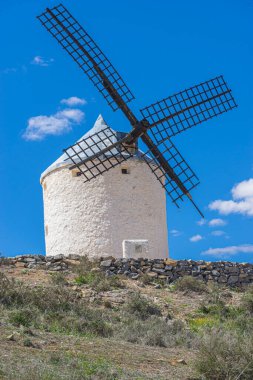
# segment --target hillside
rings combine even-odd
[[[71,259],[36,265],[33,256],[14,259],[1,259],[0,288],[0,379],[50,380],[67,379],[75,380],[84,379],[170,379],[174,380],[207,379],[253,379],[253,287],[249,285],[242,288],[225,286],[211,281],[207,284],[199,279],[186,275],[169,284],[165,279],[154,276],[143,275],[130,278],[125,275],[107,276],[98,263],[91,263],[85,257],[81,260]]]

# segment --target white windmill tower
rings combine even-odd
[[[122,244],[124,240],[136,240],[132,242],[125,242],[126,249],[135,247],[136,251],[132,251],[133,255],[139,257],[143,256],[155,258],[168,257],[167,225],[166,220],[166,201],[165,192],[151,171],[143,158],[143,153],[136,149],[133,156],[116,167],[91,181],[85,182],[78,169],[68,170],[74,164],[65,153],[48,168],[41,176],[41,182],[43,189],[46,250],[47,255],[65,254],[72,254],[87,255],[93,258],[104,256],[122,257]],[[84,142],[91,149],[86,149],[86,154],[91,156],[94,137],[106,134],[110,140],[112,135],[115,143],[123,134],[117,133],[107,126],[100,114],[92,129],[78,141],[84,150]],[[77,155],[74,158],[77,163],[81,158]],[[115,161],[114,154],[111,159]],[[148,240],[148,247],[145,241]]]
[[[44,189],[47,253],[51,254],[71,252],[93,256],[102,255],[122,256],[121,245],[123,239],[147,239],[150,247],[145,256],[154,257],[167,257],[167,234],[164,189],[176,205],[185,198],[189,199],[203,217],[193,200],[190,191],[199,184],[198,178],[186,162],[171,140],[174,136],[194,126],[230,110],[237,106],[223,77],[219,76],[168,97],[140,110],[141,116],[140,120],[127,105],[135,97],[117,71],[90,36],[62,4],[50,9],[48,7],[38,18],[42,24],[85,73],[105,99],[113,111],[121,110],[133,129],[126,134],[120,134],[107,127],[100,117],[93,129],[78,142],[65,150],[65,154],[42,175],[42,182]],[[138,149],[139,139],[147,148],[147,154],[142,154]],[[148,57],[141,57],[145,66]]]

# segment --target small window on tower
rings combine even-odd
[[[81,176],[81,172],[79,170],[75,169],[73,170],[72,171],[72,177],[76,177]]]
[[[45,234],[48,235],[48,225],[46,225],[45,228]]]
[[[125,163],[121,164],[121,173],[124,174],[130,174],[130,170],[129,166]]]
[[[44,191],[46,191],[47,190],[47,186],[46,182],[44,182],[43,187]]]

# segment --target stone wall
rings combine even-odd
[[[253,264],[245,263],[235,263],[226,261],[212,262],[185,260],[157,259],[128,259],[107,257],[107,259],[102,258],[94,264],[108,275],[124,275],[131,279],[136,280],[145,275],[153,279],[158,279],[163,280],[168,283],[172,283],[179,278],[183,276],[190,275],[206,282],[214,282],[225,285],[234,286],[242,286],[253,283]],[[53,271],[61,271],[70,270],[73,263],[77,264],[81,256],[72,254],[67,256],[59,255],[54,256],[32,255],[24,255],[13,258],[0,258],[0,265],[6,265],[15,266],[21,263],[28,269],[39,269]]]
[[[211,262],[187,260],[155,259],[151,260],[147,259],[140,259],[136,260],[132,259],[114,259],[110,259],[101,261],[100,266],[108,275],[121,274],[125,275],[133,279],[137,279],[141,276],[146,275],[156,279],[162,279],[168,283],[172,283],[180,277],[190,275],[206,282],[210,281],[233,286],[240,286],[251,283],[253,282],[253,264],[245,263],[236,263],[224,261],[215,262]]]

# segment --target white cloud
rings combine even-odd
[[[79,106],[77,105],[81,106],[87,104],[87,101],[85,99],[81,98],[79,98],[74,96],[66,99],[62,99],[61,102],[61,104],[65,104],[65,105],[73,107],[74,106]]]
[[[74,122],[79,123],[81,122],[84,116],[84,114],[81,110],[77,109],[65,109],[61,111],[56,113],[55,116],[59,118],[63,118],[68,119]]]
[[[4,69],[1,71],[1,73],[6,74],[16,73],[18,70],[17,68],[13,67],[8,67]]]
[[[231,191],[232,193],[233,198],[236,200],[240,199],[249,198],[253,197],[253,180],[251,177],[251,179],[243,181],[234,186]]]
[[[8,67],[0,71],[0,74],[12,74],[21,73],[26,74],[27,72],[27,66],[23,64],[24,65],[20,65],[16,67]]]
[[[206,224],[207,222],[207,220],[202,218],[203,219],[201,219],[195,223],[197,223],[197,225],[202,226]]]
[[[189,239],[191,242],[197,242],[204,239],[203,238],[201,235],[198,234],[193,236]]]
[[[212,235],[217,237],[225,235],[225,232],[221,230],[214,230],[216,231],[212,231],[211,234]]]
[[[180,231],[176,229],[172,229],[171,231],[170,229],[170,234],[174,237],[178,237],[182,235],[182,231],[181,233]]]
[[[46,67],[53,63],[54,61],[54,59],[53,58],[47,59],[42,58],[44,57],[39,56],[35,56],[31,62],[31,64],[40,66],[45,67]]]
[[[249,244],[243,244],[245,245],[231,246],[220,248],[210,248],[207,250],[202,252],[201,254],[204,255],[208,255],[220,258],[227,258],[231,256],[233,256],[239,253],[253,253],[253,245]]]
[[[43,140],[46,136],[51,135],[60,135],[68,132],[72,130],[73,125],[79,123],[83,120],[84,116],[83,112],[77,109],[67,109],[58,112],[52,115],[48,116],[43,115],[32,117],[28,120],[28,125],[23,135],[24,139],[32,141],[38,141]]]
[[[249,179],[241,182],[234,186],[231,191],[232,196],[232,200],[216,200],[208,205],[210,210],[215,210],[224,215],[235,214],[240,214],[249,216],[253,216],[253,178]]]
[[[224,226],[228,223],[224,220],[219,218],[214,219],[210,220],[208,224],[211,227]]]
[[[23,65],[19,65],[16,67],[8,67],[0,71],[0,74],[9,74],[20,73],[20,72],[24,74],[27,73],[28,69],[27,64],[21,64]],[[35,65],[39,66],[44,67],[50,66],[54,61],[54,59],[53,58],[47,59],[42,58],[44,57],[39,56],[35,56],[30,63],[31,65]]]

